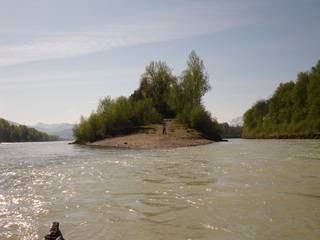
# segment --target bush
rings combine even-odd
[[[190,128],[192,128],[198,130],[205,137],[209,139],[216,140],[221,140],[221,135],[220,137],[221,130],[219,124],[213,119],[211,117],[210,112],[206,111],[201,105],[194,108],[185,110],[180,114],[178,114],[178,120],[185,125]]]
[[[97,111],[92,113],[88,119],[82,118],[79,125],[75,127],[74,132],[77,141],[84,142],[90,142],[113,136],[130,133],[137,129],[140,126],[153,123],[158,123],[162,121],[162,117],[154,108],[150,99],[134,101],[124,97],[120,97],[115,100],[108,98],[101,100],[99,105]]]

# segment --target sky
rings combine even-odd
[[[48,123],[77,123],[81,115],[86,116],[95,110],[100,98],[107,97],[129,96],[139,85],[139,79],[146,65],[153,60],[164,60],[178,76],[185,68],[188,55],[194,49],[203,60],[213,89],[204,96],[204,105],[219,122],[229,121],[241,115],[258,100],[270,97],[280,82],[295,80],[298,72],[310,69],[320,58],[320,0],[282,0],[259,1],[245,0],[241,1],[191,0],[119,0],[115,1],[99,0],[0,0],[0,117],[23,124],[32,125],[39,122]]]

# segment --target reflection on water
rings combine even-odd
[[[63,142],[57,143],[38,143],[0,144],[0,239],[22,239],[27,240],[42,239],[47,232],[52,221],[60,221],[61,229],[66,239],[209,239],[320,239],[320,141],[312,140],[232,140],[227,143],[216,143],[204,146],[166,150],[130,150],[98,149],[69,145]]]

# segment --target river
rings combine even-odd
[[[230,141],[194,147],[165,150],[134,150],[93,148],[69,145],[65,142],[0,144],[0,239],[12,239],[30,240],[43,239],[53,221],[60,221],[61,230],[66,240],[106,240],[162,240],[229,239],[240,240],[257,239],[261,240],[280,239],[304,239],[316,240],[320,239],[320,140],[247,140],[235,139]]]

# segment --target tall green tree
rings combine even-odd
[[[140,85],[138,89],[131,95],[131,99],[136,100],[148,99],[148,98],[152,99],[152,103],[155,108],[159,113],[165,117],[174,117],[175,113],[174,112],[169,105],[168,102],[171,87],[176,83],[176,77],[172,73],[171,69],[165,62],[159,61],[153,61],[148,65],[146,66],[145,71],[141,76]]]
[[[298,74],[296,83],[292,92],[293,105],[292,108],[292,121],[296,123],[305,119],[306,115],[307,115],[308,109],[306,105],[307,97],[307,87],[309,83],[309,77],[307,73],[302,72]]]
[[[211,88],[208,75],[206,72],[205,67],[203,62],[200,58],[195,51],[192,51],[189,56],[187,63],[187,68],[183,72],[181,77],[182,81],[181,80],[180,86],[189,104],[196,106],[201,104],[201,99]]]
[[[206,72],[205,67],[203,62],[194,50],[189,55],[187,62],[187,67],[182,73],[177,84],[174,84],[171,93],[171,97],[170,102],[172,106],[177,112],[189,111],[193,108],[201,105],[202,98],[211,88],[208,75]]]

